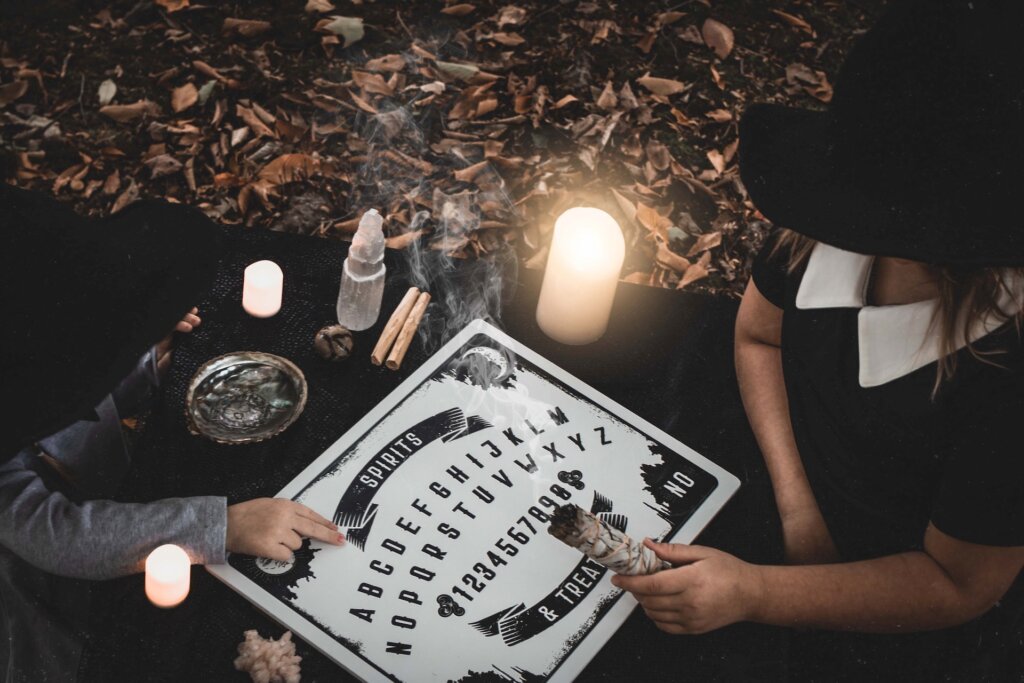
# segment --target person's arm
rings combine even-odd
[[[87,579],[107,579],[143,571],[146,556],[157,546],[170,542],[184,548],[194,564],[223,564],[226,551],[257,555],[287,561],[306,536],[339,546],[345,540],[334,524],[301,504],[285,499],[260,498],[229,506],[224,497],[210,496],[165,499],[143,504],[98,500],[75,503],[59,492],[50,491],[32,465],[39,466],[31,452],[25,451],[0,467],[0,542],[27,562],[49,573]]]
[[[0,467],[0,542],[29,563],[51,573],[79,578],[106,579],[141,571],[147,554],[162,543],[174,543],[183,547],[195,563],[218,563],[224,561],[227,523],[226,500],[222,497],[173,498],[145,504],[134,504],[100,500],[77,503],[58,492],[50,491],[32,466],[38,467],[31,452],[25,451]]]
[[[903,553],[859,562],[808,566],[756,566],[709,547],[648,543],[660,557],[680,566],[651,576],[613,578],[613,584],[633,593],[650,617],[664,631],[677,634],[706,632],[738,621],[754,621],[768,624],[883,633],[899,633],[952,627],[980,616],[1002,598],[1024,566],[1024,547],[986,546],[960,541],[930,526],[925,535],[924,551]]]
[[[762,296],[752,279],[747,286],[738,313],[735,334],[735,363],[741,396],[747,416],[765,460],[782,523],[787,561],[800,564],[836,561],[838,556],[808,481],[796,444],[791,424],[781,358],[782,311]]]

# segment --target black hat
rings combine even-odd
[[[1017,0],[896,0],[851,51],[837,77],[833,99],[826,111],[818,112],[762,104],[749,107],[740,123],[740,170],[743,181],[756,207],[774,223],[846,250],[951,265],[1024,265],[1024,222],[1020,211],[1024,158],[1024,1]]]
[[[92,414],[92,408],[128,374],[146,350],[171,331],[176,323],[195,305],[214,277],[223,239],[221,231],[199,210],[162,201],[139,201],[106,220],[86,220],[50,197],[0,183],[0,210],[3,215],[0,256],[0,305],[4,311],[0,367],[5,399],[0,410],[0,462],[11,457],[28,444]]]

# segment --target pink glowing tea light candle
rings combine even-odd
[[[556,220],[553,237],[537,308],[536,317],[539,326],[552,340],[571,345],[589,344],[600,338],[606,331],[625,254],[624,240],[620,227],[611,215],[597,208],[575,207],[566,211]]]
[[[254,317],[265,318],[271,317],[278,313],[281,307],[283,284],[283,273],[280,267],[272,261],[262,260],[253,263],[246,267],[244,274],[242,305],[245,311]]]
[[[188,595],[190,584],[191,561],[183,549],[173,544],[165,544],[152,551],[147,558],[145,565],[145,590],[148,598],[156,607],[169,608],[179,605]]]

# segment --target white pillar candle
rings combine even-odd
[[[189,557],[183,549],[173,544],[165,544],[153,550],[147,558],[145,565],[145,589],[147,597],[154,605],[164,608],[175,607],[183,601],[189,592],[191,564]]]
[[[280,310],[282,298],[283,282],[283,273],[280,267],[272,261],[265,260],[252,263],[245,268],[244,275],[242,304],[245,311],[256,317],[265,318],[273,316]]]
[[[550,338],[566,344],[579,345],[593,342],[600,338],[606,330],[625,253],[624,239],[618,223],[606,212],[596,208],[576,207],[565,211],[556,221],[536,314],[538,324]]]

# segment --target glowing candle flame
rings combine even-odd
[[[277,264],[268,260],[251,263],[244,271],[243,293],[242,304],[245,311],[253,316],[264,318],[273,316],[280,310],[282,298],[283,282],[283,272]]]
[[[191,564],[189,557],[183,549],[173,544],[165,544],[153,550],[147,558],[145,565],[145,587],[146,595],[153,604],[159,607],[168,608],[176,606],[182,602],[189,593]]]
[[[601,337],[606,330],[625,253],[625,245],[620,227],[609,214],[599,209],[587,207],[576,207],[566,211],[557,219],[537,310],[537,321],[542,330],[554,340],[575,345],[591,343]]]

